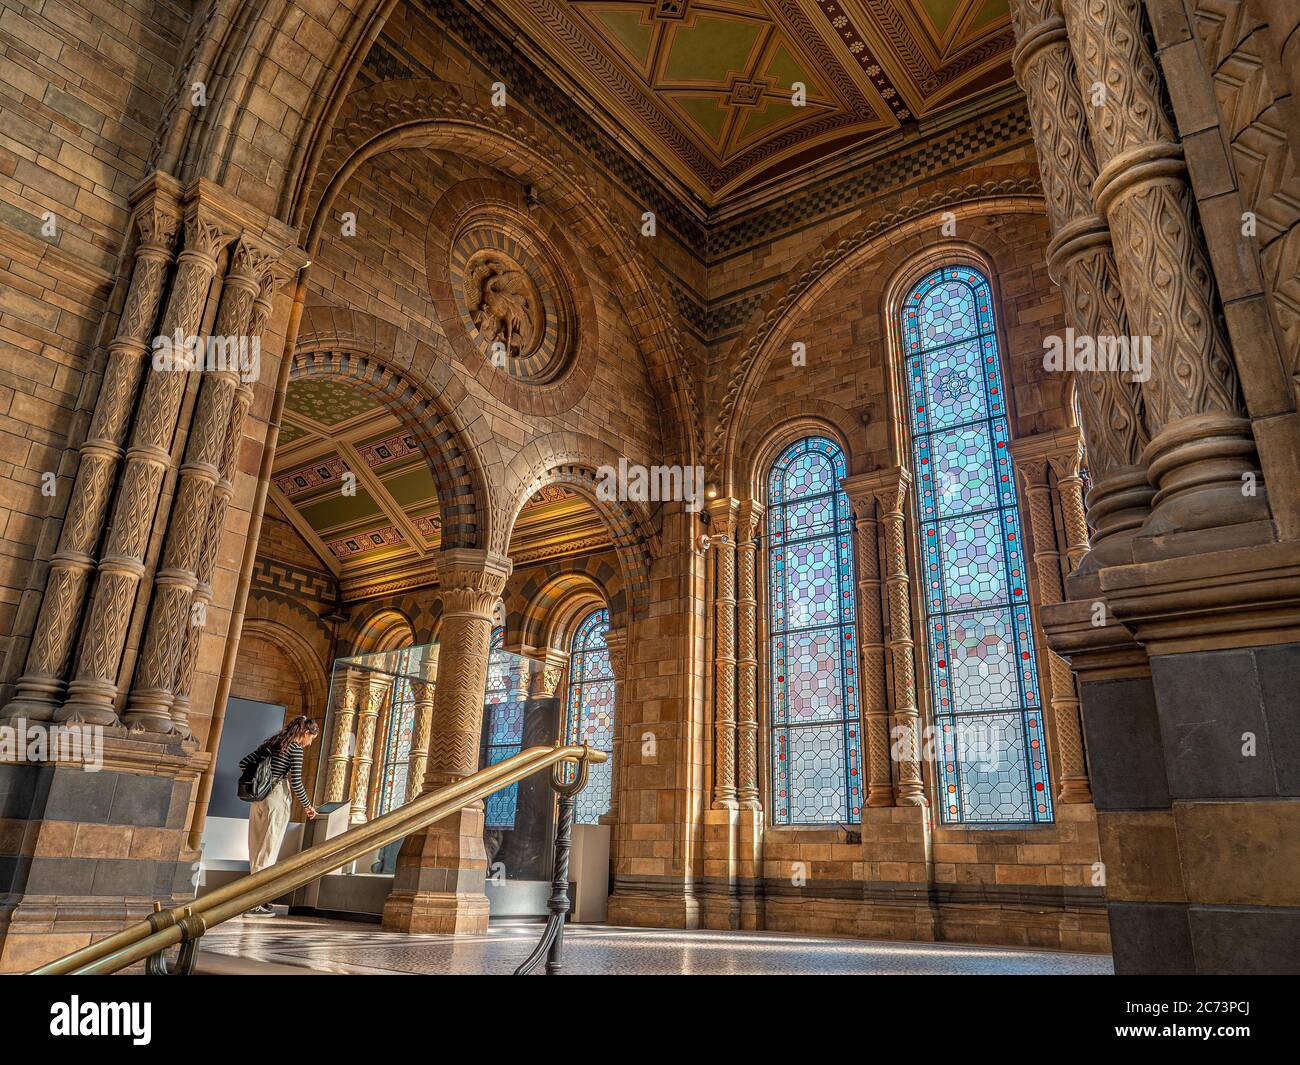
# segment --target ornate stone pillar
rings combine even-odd
[[[1052,236],[1048,249],[1048,270],[1063,292],[1066,323],[1077,337],[1092,340],[1130,336],[1129,321],[1120,288],[1109,229],[1094,207],[1092,192],[1097,173],[1082,97],[1059,0],[1012,0],[1012,15],[1018,43],[1012,58],[1017,78],[1027,96]],[[1118,557],[1149,515],[1152,492],[1141,456],[1148,441],[1140,385],[1131,373],[1086,371],[1075,375],[1094,486],[1089,497],[1090,514],[1097,532],[1094,543],[1097,565]]]
[[[146,365],[182,215],[178,182],[157,171],[133,196],[133,224],[139,235],[128,291],[114,338],[109,345],[106,366],[87,437],[80,448],[78,468],[65,513],[56,551],[51,559],[43,598],[22,674],[16,685],[15,695],[0,717],[51,720],[66,691],[66,679],[95,557],[123,453],[123,446]]]
[[[341,686],[338,690],[330,739],[330,749],[327,761],[327,773],[324,802],[344,802],[348,797],[347,786],[348,774],[353,748],[353,727],[360,696],[360,687],[349,670],[339,675]]]
[[[890,759],[889,703],[888,699],[877,516],[877,494],[881,486],[879,478],[873,475],[860,475],[843,479],[840,484],[848,496],[856,518],[856,546],[858,610],[859,675],[867,784],[866,807],[890,807],[895,804]]]
[[[1018,473],[1029,519],[1038,592],[1039,620],[1042,609],[1064,601],[1064,586],[1049,472],[1057,472],[1059,486],[1062,482],[1060,472],[1073,473],[1076,482],[1082,443],[1076,430],[1020,438],[1011,442],[1013,462]],[[1049,677],[1049,700],[1055,725],[1058,801],[1062,803],[1091,803],[1092,797],[1083,745],[1079,698],[1073,675],[1065,661],[1052,650],[1045,651]],[[1066,513],[1064,487],[1061,492],[1062,514]],[[1072,490],[1078,496],[1077,485]]]
[[[241,366],[248,364],[256,299],[263,288],[276,252],[244,236],[236,245],[224,283],[214,335],[227,345],[221,364],[201,369],[202,381],[168,524],[161,562],[154,579],[154,591],[142,653],[136,667],[134,682],[123,719],[129,726],[155,732],[170,732],[180,727],[188,738],[188,722],[183,720],[174,724],[170,713],[178,659],[184,647],[187,628],[202,626],[206,603],[196,614],[192,610],[208,534],[208,518],[227,448],[231,417],[241,380]]]
[[[714,699],[715,737],[713,809],[727,809],[736,807],[737,796],[735,776],[736,704],[735,674],[736,670],[735,627],[736,616],[735,567],[735,536],[737,505],[736,500],[720,499],[709,503],[710,525],[709,535],[714,549],[715,569],[715,672]]]
[[[442,613],[437,682],[434,693],[430,750],[424,786],[426,791],[458,780],[477,771],[493,611],[511,570],[510,560],[481,549],[454,548],[441,551],[438,566]],[[478,802],[406,840],[399,856],[392,892],[385,904],[383,923],[386,928],[412,932],[477,933],[486,930],[488,910],[484,889],[486,855],[483,844],[483,805]]]
[[[1142,454],[1156,492],[1143,534],[1151,535],[1235,525],[1269,518],[1251,425],[1245,415],[1236,368],[1222,327],[1219,295],[1196,216],[1181,145],[1171,124],[1161,76],[1152,53],[1142,0],[1064,0],[1066,20],[1080,85],[1089,95],[1087,116],[1099,169],[1092,191],[1097,208],[1108,220],[1131,332],[1152,342],[1149,377],[1141,386],[1150,441]],[[1243,482],[1256,485],[1254,493],[1243,492]]]
[[[352,799],[349,823],[353,825],[364,823],[369,819],[371,808],[371,774],[375,759],[375,744],[378,721],[389,694],[389,685],[377,681],[372,675],[364,683],[358,703],[357,725],[355,750],[352,760]]]
[[[601,823],[617,825],[620,792],[623,778],[624,752],[623,732],[625,719],[624,700],[626,689],[627,644],[628,634],[626,629],[608,631],[606,641],[614,687],[613,710],[614,717],[613,744],[610,769],[611,799],[608,811],[601,819]]]
[[[911,474],[903,467],[895,467],[882,477],[876,493],[880,521],[884,530],[886,570],[885,579],[889,608],[888,646],[894,685],[891,751],[898,752],[897,805],[922,806],[925,802],[920,760],[920,721],[916,695],[911,608],[911,588],[907,565],[906,507],[911,485]]]
[[[83,627],[74,680],[69,684],[67,703],[55,714],[58,721],[116,724],[117,677],[139,584],[145,574],[144,562],[166,473],[171,467],[171,447],[189,374],[186,370],[152,370],[146,375],[114,505],[108,540],[98,566],[90,609]],[[189,206],[185,223],[185,246],[178,258],[177,268],[158,335],[186,340],[197,335],[220,253],[235,236],[233,224],[203,201]]]
[[[423,791],[431,737],[434,684],[429,682],[412,682],[414,724],[409,758],[406,801],[411,802]]]
[[[738,644],[738,764],[737,797],[741,807],[747,809],[761,809],[758,768],[758,739],[759,733],[757,699],[758,651],[757,628],[757,543],[755,539],[763,518],[763,506],[753,501],[747,501],[739,507],[737,526],[737,569],[738,589],[737,612]]]

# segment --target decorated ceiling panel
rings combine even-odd
[[[921,118],[1009,81],[1012,38],[1007,0],[498,0],[500,10],[582,86],[615,123],[710,206],[762,180],[780,179],[782,161],[792,172],[895,131],[910,118]]]

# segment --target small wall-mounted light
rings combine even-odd
[[[711,499],[717,498],[719,494],[718,488],[715,483],[710,482],[706,484],[705,493],[706,498]]]

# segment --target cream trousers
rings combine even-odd
[[[248,845],[250,872],[255,873],[275,863],[287,829],[291,810],[291,796],[287,777],[278,781],[265,799],[251,804]]]

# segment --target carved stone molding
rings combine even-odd
[[[735,770],[736,750],[736,588],[735,582],[737,501],[732,499],[715,499],[708,504],[710,536],[715,561],[714,626],[715,665],[714,682],[714,710],[715,732],[713,808],[733,808],[737,803]]]
[[[758,738],[759,734],[757,689],[758,659],[757,535],[763,521],[763,507],[753,500],[740,504],[736,521],[737,563],[737,721],[738,743],[737,799],[743,809],[761,809],[758,769]]]

